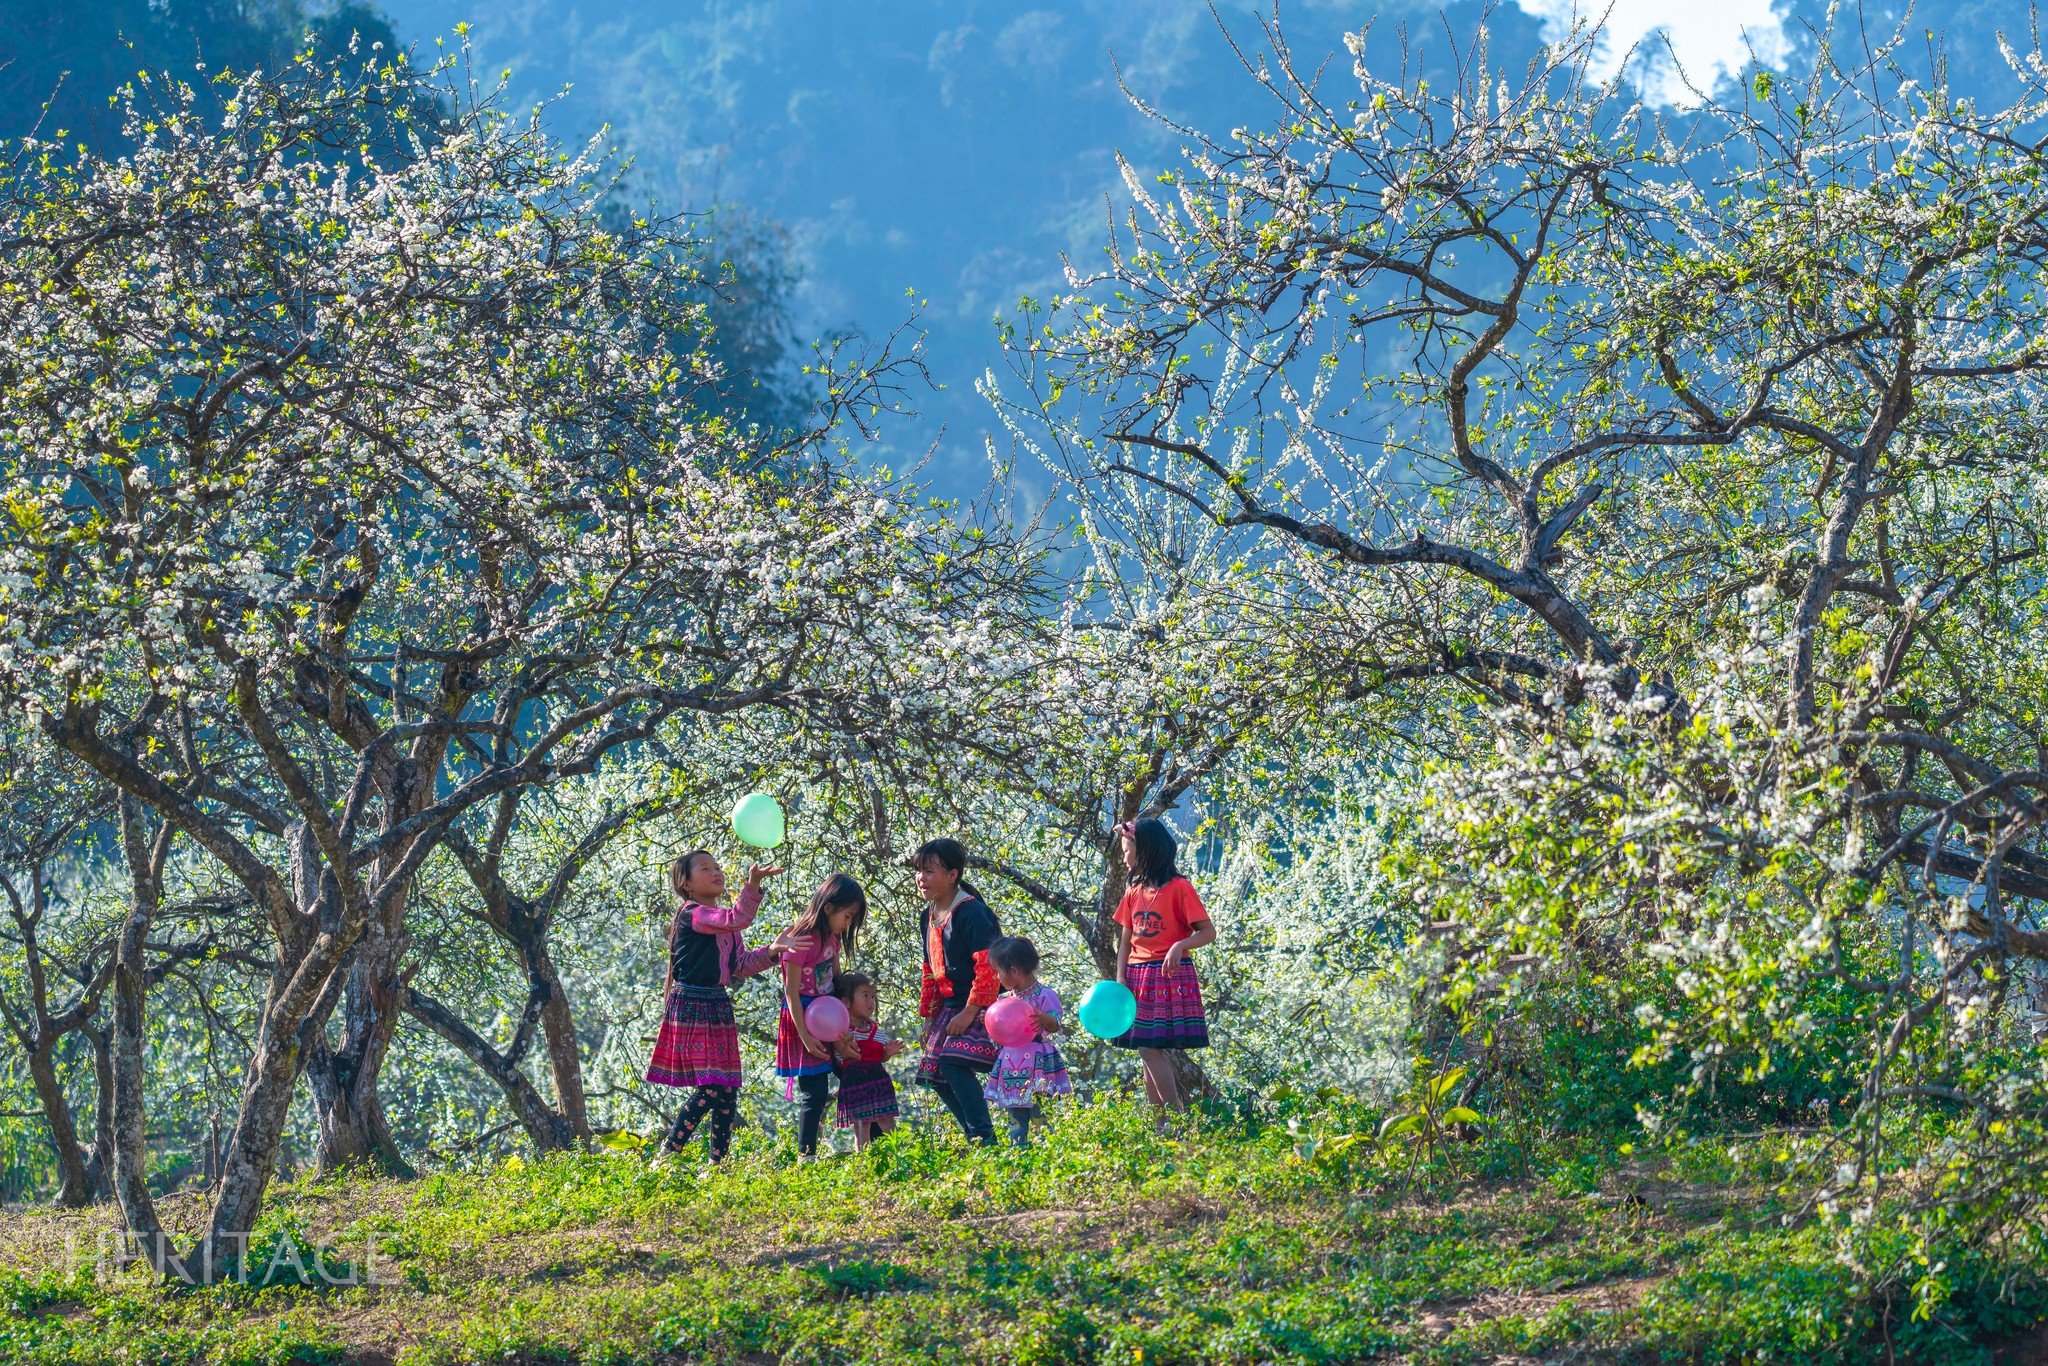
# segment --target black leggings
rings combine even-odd
[[[823,1118],[830,1096],[830,1072],[798,1076],[795,1081],[800,1098],[799,1133],[799,1154],[807,1156],[815,1155],[818,1147]]]
[[[666,1151],[680,1150],[689,1140],[698,1125],[708,1114],[710,1118],[708,1144],[710,1157],[715,1162],[723,1159],[728,1152],[736,1114],[737,1088],[723,1086],[705,1085],[699,1087],[681,1109],[663,1146]]]
[[[935,1089],[970,1141],[986,1145],[994,1142],[993,1122],[984,1092],[981,1074],[968,1063],[952,1059],[941,1059],[938,1064],[939,1078]]]

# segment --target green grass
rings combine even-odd
[[[1700,1180],[1662,1210],[1600,1194],[1601,1157],[1526,1164],[1548,1177],[1486,1178],[1475,1173],[1523,1167],[1480,1145],[1454,1151],[1426,1184],[1387,1164],[1366,1144],[1305,1146],[1370,1122],[1362,1113],[1198,1119],[1162,1139],[1139,1107],[1068,1107],[1030,1152],[971,1152],[946,1134],[900,1132],[867,1153],[800,1166],[749,1130],[726,1166],[650,1170],[636,1155],[600,1153],[401,1183],[334,1180],[280,1189],[255,1244],[333,1233],[344,1251],[376,1232],[394,1284],[340,1289],[311,1285],[170,1290],[135,1270],[106,1279],[62,1269],[61,1240],[88,1241],[106,1215],[10,1214],[0,1225],[0,1360],[12,1363],[561,1362],[1337,1362],[1379,1359],[1445,1363],[1567,1355],[1575,1360],[1841,1362],[1881,1359],[1887,1339],[1913,1360],[1989,1361],[1986,1343],[2048,1313],[2037,1268],[1957,1261],[1955,1298],[1925,1322],[1861,1281],[1840,1259],[1833,1229],[1785,1223],[1766,1192]]]

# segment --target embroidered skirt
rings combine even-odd
[[[1033,1105],[1039,1095],[1070,1094],[1072,1087],[1066,1065],[1057,1046],[1048,1040],[1040,1040],[1024,1046],[1002,1048],[984,1089],[986,1099],[1006,1109],[1021,1108]]]
[[[775,1067],[776,1075],[785,1079],[785,1097],[794,1100],[796,1091],[795,1079],[804,1076],[827,1074],[835,1071],[831,1056],[821,1058],[807,1052],[798,1036],[785,998],[778,1022]],[[804,994],[800,999],[805,1009],[818,997]]]
[[[922,1040],[923,1053],[919,1063],[917,1079],[921,1085],[938,1086],[944,1084],[939,1069],[941,1062],[954,1061],[965,1063],[975,1071],[986,1072],[992,1068],[999,1049],[987,1033],[981,1018],[957,1037],[947,1037],[946,1027],[959,1012],[959,1007],[943,1003],[928,1025]]]
[[[837,1105],[837,1125],[843,1129],[857,1122],[896,1117],[899,1112],[896,1088],[885,1064],[878,1062],[845,1062],[838,1065],[839,1083]]]
[[[649,1083],[681,1087],[716,1086],[737,1088],[741,1083],[741,1059],[735,1018],[730,997],[725,987],[696,987],[675,983],[668,994],[664,1016],[645,1078]]]
[[[1132,962],[1127,966],[1126,982],[1136,999],[1136,1020],[1131,1029],[1113,1041],[1118,1047],[1135,1048],[1192,1049],[1208,1047],[1209,1039],[1201,990],[1194,965],[1186,960],[1169,973],[1160,962]]]

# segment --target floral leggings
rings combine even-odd
[[[723,1159],[728,1151],[736,1115],[737,1087],[705,1085],[699,1087],[681,1109],[667,1138],[662,1145],[664,1151],[678,1151],[688,1142],[698,1125],[708,1114],[710,1121],[708,1144],[710,1157],[715,1162]]]

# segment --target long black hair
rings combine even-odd
[[[1182,875],[1176,865],[1177,846],[1172,834],[1164,822],[1156,818],[1144,817],[1132,822],[1130,828],[1136,865],[1132,870],[1134,880],[1156,891]]]
[[[960,889],[979,901],[983,897],[975,886],[964,878],[964,873],[967,863],[967,850],[963,843],[955,839],[941,837],[925,841],[911,854],[910,865],[913,869],[922,868],[928,863],[937,863],[941,868],[963,874],[960,884]]]
[[[868,907],[864,891],[858,881],[844,872],[836,872],[827,877],[815,891],[805,910],[799,913],[791,927],[791,933],[799,936],[816,934],[822,940],[828,933],[827,920],[831,911],[840,907],[852,907],[853,914],[840,941],[841,955],[851,957],[856,937],[864,923]]]

